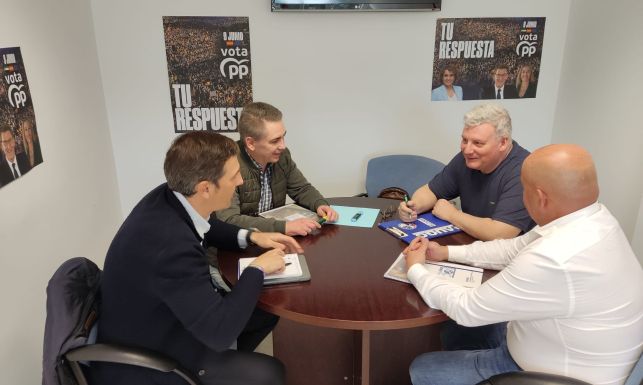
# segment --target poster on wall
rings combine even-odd
[[[19,46],[9,48],[0,48],[0,55],[2,76],[0,78],[0,188],[21,178],[35,167],[43,162],[39,139],[37,132],[35,115],[24,63]]]
[[[536,97],[545,28],[545,17],[517,17],[515,18],[442,18],[437,20],[431,95],[431,101],[448,101],[486,99],[519,99]]]
[[[237,132],[237,124],[242,107],[246,104],[252,102],[252,86],[249,23],[248,17],[185,17],[165,16],[163,22],[170,90],[175,133],[198,130],[212,130],[220,132]]]

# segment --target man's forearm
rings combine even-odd
[[[485,241],[497,239],[506,239],[515,237],[520,233],[519,229],[506,223],[488,218],[477,217],[458,210],[449,221],[470,235],[477,239]]]
[[[422,213],[432,209],[437,201],[437,198],[433,192],[429,189],[428,185],[424,185],[417,190],[410,199],[414,204],[414,208],[417,213]]]

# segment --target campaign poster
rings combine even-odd
[[[19,46],[9,48],[0,48],[1,69],[0,84],[0,187],[5,186],[21,178],[35,167],[43,162],[32,99],[26,73],[25,66]]]
[[[252,85],[249,24],[249,17],[182,17],[168,16],[163,18],[164,31],[170,90],[175,132],[179,133],[196,130],[212,130],[220,132],[238,132],[237,124],[243,106],[252,101]]]
[[[431,95],[431,101],[449,101],[487,99],[527,99],[536,98],[545,28],[545,17],[516,17],[514,18],[442,18],[437,20]]]

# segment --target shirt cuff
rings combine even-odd
[[[246,239],[248,231],[247,229],[240,229],[237,236],[238,243],[239,247],[243,249],[247,248],[248,245]]]
[[[424,267],[419,263],[415,263],[417,264],[412,265],[407,272],[407,277],[411,283],[415,284],[419,282],[422,277],[428,273]]]
[[[448,260],[449,262],[453,262],[465,264],[467,263],[466,260],[467,260],[466,255],[467,254],[465,246],[447,246],[448,250]]]

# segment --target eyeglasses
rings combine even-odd
[[[389,206],[386,210],[382,212],[380,209],[380,213],[381,213],[380,223],[383,221],[390,219],[395,211],[394,207],[393,206]]]

